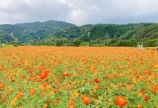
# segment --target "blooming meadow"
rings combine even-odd
[[[14,47],[2,48],[0,50],[0,108],[116,108],[122,107],[129,108],[158,108],[158,51],[141,49],[126,47],[58,47],[47,47],[41,46],[39,47],[33,46]]]

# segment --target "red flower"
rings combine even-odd
[[[119,106],[126,106],[127,104],[127,102],[124,96],[117,96],[115,100],[115,104]]]
[[[90,98],[86,96],[82,96],[82,98],[81,98],[83,103],[87,105],[88,104],[90,103]]]
[[[68,73],[64,73],[63,72],[62,77],[64,77],[64,78],[69,76],[69,74]]]
[[[41,79],[43,79],[47,78],[48,74],[48,72],[46,71],[44,71],[39,74]]]
[[[150,99],[148,98],[150,97],[146,96],[144,97],[144,101],[148,102],[147,101]]]
[[[96,83],[100,83],[100,80],[98,78],[94,78],[94,82]]]

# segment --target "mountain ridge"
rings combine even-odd
[[[62,21],[61,21],[47,20],[49,21],[41,22],[34,22],[24,23],[10,24],[6,24],[0,25],[0,43],[8,43],[13,41],[17,41],[21,43],[27,44],[44,45],[74,45],[70,43],[75,43],[76,40],[82,42],[87,42],[91,41],[91,45],[99,44],[106,45],[107,41],[105,37],[105,35],[109,35],[109,44],[112,46],[119,45],[126,46],[134,46],[142,41],[146,42],[146,45],[151,46],[155,45],[158,43],[156,39],[154,38],[158,38],[158,31],[157,33],[158,24],[156,23],[142,23],[144,22],[138,23],[118,24],[87,24],[80,26]],[[128,44],[126,43],[130,43],[129,40],[134,41],[135,44]],[[90,36],[88,39],[87,34],[89,32],[90,32]],[[65,40],[65,43],[63,44],[62,40]],[[60,41],[60,44],[56,43]],[[152,41],[154,44],[151,45]]]
[[[42,39],[45,37],[50,35],[60,30],[66,29],[72,26],[76,26],[73,24],[67,23],[62,21],[58,21],[48,20],[50,21],[40,22],[34,22],[26,23],[10,24],[6,24],[0,25],[0,30],[5,32],[8,36],[11,35],[15,38],[22,43],[27,43],[32,42],[39,39],[39,38]],[[5,40],[0,38],[1,43],[6,43],[10,41]],[[3,35],[2,32],[1,35]]]

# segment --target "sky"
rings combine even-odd
[[[42,22],[50,20],[60,21],[64,21],[70,23],[75,24],[79,26],[87,24],[125,24],[129,23],[150,22],[154,22],[158,23],[158,0],[0,0],[0,24],[7,24],[26,23],[33,22],[37,21]]]

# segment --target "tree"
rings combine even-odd
[[[58,38],[55,42],[55,45],[58,46],[62,46],[63,44],[63,40],[59,39]]]
[[[116,38],[112,38],[114,39],[111,39],[109,44],[111,45],[109,46],[117,46],[118,44],[118,40]]]
[[[75,39],[77,40],[73,40],[70,44],[72,46],[78,46],[83,42],[81,40]]]
[[[134,46],[132,47],[137,46],[137,42],[135,38],[131,38],[130,40],[131,46]]]
[[[144,45],[144,46],[149,47],[155,47],[157,44],[157,40],[153,39],[151,40],[145,40]]]
[[[131,41],[129,40],[120,40],[119,42],[119,46],[132,46]]]

